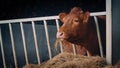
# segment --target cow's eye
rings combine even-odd
[[[78,19],[74,19],[74,22],[78,23],[80,21]]]
[[[74,20],[74,22],[79,22],[79,20]]]

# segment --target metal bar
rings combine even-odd
[[[49,37],[47,25],[47,23],[44,19],[44,25],[46,36],[48,48],[49,56],[50,60],[52,57],[50,45]]]
[[[106,0],[106,58],[107,64],[112,64],[112,21],[111,8],[111,4],[112,6],[111,1],[113,0]]]
[[[50,20],[59,19],[59,17],[57,16],[48,16],[44,17],[38,17],[30,18],[18,19],[5,20],[1,20],[0,23],[1,24],[10,22],[8,23],[11,23],[22,22],[26,22],[37,21]]]
[[[77,45],[73,44],[72,43],[73,49],[73,54],[76,55],[76,47],[75,46]]]
[[[60,27],[59,24],[58,19],[54,20],[56,21],[57,31],[58,31]]]
[[[89,14],[91,15],[89,16],[95,16],[106,15],[106,12],[94,12]]]
[[[54,20],[56,21],[57,32],[58,31],[60,26],[59,25],[58,19]],[[60,43],[60,51],[63,52],[63,48],[61,40],[59,43]]]
[[[59,17],[57,16],[47,16],[45,17],[38,17],[30,18],[18,19],[5,20],[1,20],[0,23],[1,24],[2,24],[5,23],[3,24],[10,22],[11,23],[24,22],[36,21],[49,20],[59,19]],[[89,14],[92,16],[97,16],[102,15],[106,15],[106,12],[104,11],[102,12],[94,12]]]
[[[96,23],[96,28],[98,39],[99,46],[101,57],[103,57],[103,51],[101,38],[99,26],[97,17],[95,16],[94,15],[95,25]]]
[[[27,51],[25,38],[23,26],[23,24],[24,23],[20,22],[21,31],[23,43],[25,56],[26,64],[28,65],[29,64],[28,61]]]
[[[87,56],[90,57],[91,56],[88,50],[87,51]]]
[[[7,68],[6,65],[5,57],[4,52],[4,50],[2,38],[1,27],[0,28],[0,42],[2,55],[3,64],[4,68]]]
[[[14,41],[13,34],[12,27],[11,23],[9,23],[9,27],[11,40],[12,46],[13,56],[14,58],[15,68],[18,68],[16,56],[15,46]]]
[[[40,63],[40,58],[39,54],[38,45],[36,34],[35,25],[34,21],[32,21],[32,26],[34,38],[35,45],[37,58],[38,62],[39,65]]]

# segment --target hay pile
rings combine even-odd
[[[106,64],[105,59],[98,56],[94,56],[88,57],[87,56],[75,55],[67,53],[62,53],[56,56],[52,59],[48,61],[41,64],[42,65],[33,64],[27,65],[22,68],[114,68],[111,66],[106,66]]]

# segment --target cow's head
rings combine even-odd
[[[69,14],[64,13],[60,13],[59,16],[60,19],[63,23],[63,25],[62,25],[57,33],[57,38],[61,39],[62,40],[66,40],[72,42],[74,42],[78,40],[82,40],[83,36],[84,38],[87,32],[87,30],[88,20],[90,15],[89,12],[82,12],[84,11],[80,8],[76,7],[74,7],[70,12]]]

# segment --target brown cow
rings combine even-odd
[[[63,45],[64,51],[71,52],[73,51],[71,51],[72,49],[72,45],[70,44],[74,44],[77,45],[77,53],[79,53],[83,55],[86,55],[87,52],[87,50],[90,55],[98,55],[100,54],[99,50],[98,41],[96,30],[94,23],[89,22],[90,13],[88,12],[84,12],[81,8],[75,7],[67,14],[65,13],[60,13],[59,16],[60,19],[63,23],[63,25],[62,25],[57,33],[57,38],[63,41]]]

